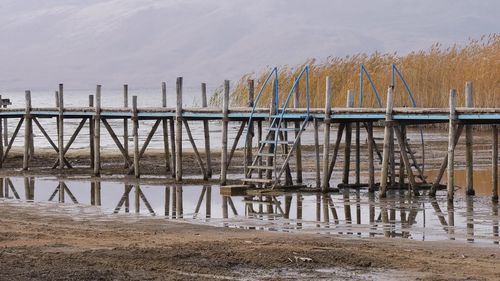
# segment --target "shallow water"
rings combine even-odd
[[[325,234],[341,234],[350,237],[394,237],[426,241],[449,240],[480,244],[499,244],[499,226],[498,203],[492,203],[490,197],[479,195],[469,199],[458,192],[453,204],[448,204],[445,192],[439,192],[435,200],[426,195],[410,198],[405,191],[391,191],[386,199],[379,199],[377,194],[373,195],[364,190],[344,190],[339,193],[322,194],[310,193],[278,193],[267,196],[224,196],[220,194],[220,187],[216,185],[186,186],[133,185],[115,182],[97,182],[89,180],[67,180],[63,181],[53,178],[31,178],[13,177],[3,179],[4,185],[1,194],[0,204],[37,204],[44,209],[77,214],[74,219],[120,219],[125,216],[137,219],[147,216],[207,225],[284,232],[295,232]]]

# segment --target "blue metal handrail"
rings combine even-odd
[[[392,64],[392,68],[391,66],[392,71],[391,82],[391,86],[395,87],[395,75],[397,74],[400,79],[403,83],[408,94],[413,107],[417,107],[417,104],[413,94],[407,82],[404,78],[402,74],[395,64]]]
[[[279,119],[277,128],[281,128],[282,121],[292,95],[299,84],[299,82],[305,73],[306,86],[305,90],[306,94],[306,118],[304,122],[307,122],[310,118],[310,107],[309,84],[309,65],[306,65],[299,74],[297,78],[295,79],[293,84],[285,100],[283,105],[280,109],[281,111],[279,114]],[[279,137],[280,136],[275,136],[274,145],[275,149],[274,150],[274,158],[276,162],[276,149]],[[273,121],[270,127],[272,128],[278,118],[273,118]],[[275,168],[274,170],[275,177],[277,181],[277,172]],[[281,170],[280,173],[281,175]]]
[[[391,85],[394,89],[396,80],[396,75],[399,77],[403,84],[408,94],[410,101],[411,102],[413,107],[417,107],[417,104],[413,94],[407,82],[404,78],[401,72],[396,66],[395,64],[392,64],[391,69]],[[422,147],[422,174],[425,168],[425,152],[424,137],[423,130],[419,125],[418,127],[420,131],[420,136]]]
[[[365,64],[361,64],[360,69],[360,88],[359,103],[359,107],[362,107],[363,99],[363,73],[368,79],[370,84],[375,95],[378,107],[380,108],[382,107],[382,103],[379,95],[374,83],[373,82],[369,73],[364,65]]]
[[[265,80],[260,89],[258,94],[254,100],[254,101],[248,122],[247,126],[247,130],[245,138],[245,146],[247,146],[248,145],[249,135],[252,130],[251,129],[253,117],[255,113],[258,102],[260,99],[266,87],[273,76],[274,74],[274,81],[275,81],[274,85],[275,85],[272,91],[275,91],[276,100],[272,102],[275,102],[277,105],[278,97],[278,68],[274,67]]]

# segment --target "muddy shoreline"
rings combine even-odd
[[[334,235],[288,234],[221,228],[168,221],[159,219],[125,217],[109,220],[104,216],[100,219],[90,220],[78,215],[65,213],[55,208],[53,212],[39,212],[37,205],[12,206],[0,203],[0,262],[1,280],[236,280],[293,280],[327,278],[324,280],[342,280],[346,278],[341,269],[348,269],[350,280],[372,280],[366,277],[390,273],[386,280],[418,280],[498,280],[500,273],[499,261],[500,251],[499,247],[481,247],[450,242],[421,242],[398,239],[351,239]]]

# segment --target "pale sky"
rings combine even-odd
[[[342,56],[363,52],[394,52],[403,53],[428,47],[438,41],[446,45],[466,42],[469,37],[478,38],[484,34],[500,32],[500,1],[496,0],[417,0],[340,1],[324,0],[209,0],[0,0],[0,90],[53,89],[61,81],[70,88],[93,89],[95,84],[100,83],[110,88],[119,88],[124,82],[137,87],[156,88],[161,81],[174,82],[177,76],[183,76],[188,85],[197,85],[202,81],[216,86],[226,79],[236,80],[244,73],[264,70],[271,66],[286,64],[295,65],[311,57],[323,60],[329,56]]]

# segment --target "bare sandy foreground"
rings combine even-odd
[[[421,242],[399,239],[376,238],[372,239],[359,239],[330,235],[290,234],[213,227],[168,221],[160,218],[136,218],[128,216],[110,218],[105,215],[90,217],[63,209],[34,204],[15,205],[15,203],[0,202],[0,280],[233,280],[300,280],[305,279],[346,280],[500,280],[500,249],[497,245],[477,246],[454,242]]]

